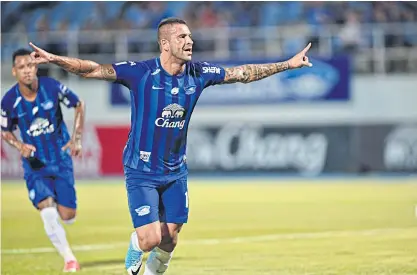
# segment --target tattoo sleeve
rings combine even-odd
[[[19,150],[20,150],[22,144],[16,137],[12,132],[6,131],[2,131],[1,135],[4,140],[9,144]]]
[[[87,78],[91,78],[103,80],[108,80],[113,81],[117,79],[115,70],[114,70],[112,65],[108,64],[102,65],[90,60],[85,60],[63,56],[54,55],[51,62],[61,67],[67,71],[74,74]]]
[[[72,138],[75,140],[81,140],[84,127],[85,107],[85,105],[83,101],[82,102],[81,100],[75,109],[75,114],[74,121],[73,134]]]
[[[222,84],[237,83],[235,82],[248,83],[260,80],[275,74],[281,72],[285,71],[289,69],[289,65],[287,61],[283,62],[264,64],[249,64],[225,69],[226,73],[225,78]]]

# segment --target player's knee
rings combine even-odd
[[[76,209],[66,207],[59,205],[58,206],[58,210],[60,217],[63,222],[67,224],[71,224],[75,222],[76,214]]]
[[[39,210],[40,210],[51,207],[56,207],[56,204],[53,198],[51,197],[47,197],[47,198],[39,202],[37,206]]]
[[[59,214],[61,219],[64,223],[71,224],[75,221],[76,213],[76,211],[59,211]]]
[[[142,251],[147,252],[151,251],[154,248],[158,246],[161,242],[161,234],[159,234],[155,232],[155,233],[146,234],[140,235],[138,235],[139,246]]]

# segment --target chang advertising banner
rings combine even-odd
[[[224,173],[245,172],[295,173],[305,175],[317,175],[327,172],[348,172],[350,159],[350,132],[348,127],[339,126],[331,127],[285,127],[263,126],[258,124],[236,123],[230,123],[222,126],[212,127],[196,127],[188,133],[187,156],[187,163],[191,172],[220,172]]]
[[[350,83],[351,79],[349,62],[349,58],[345,56],[339,56],[328,59],[312,59],[313,67],[285,71],[259,81],[246,84],[239,83],[213,86],[206,89],[200,98],[198,104],[203,105],[235,105],[258,104],[272,104],[288,102],[305,102],[328,101],[348,101],[350,98]],[[122,85],[114,83],[110,85],[110,102],[112,106],[130,106],[130,93],[128,89]],[[273,60],[253,60],[255,61],[238,62],[213,62],[224,67],[230,67],[245,64],[258,64],[276,62]]]
[[[358,159],[356,160],[362,171],[376,171],[417,173],[417,123],[405,123],[397,125],[386,124],[382,125],[360,126],[356,128],[355,141]]]
[[[313,127],[309,126],[285,127],[235,122],[217,126],[199,125],[191,128],[188,133],[187,154],[187,164],[191,174],[223,174],[238,175],[243,173],[258,174],[288,174],[312,176],[333,173],[399,172],[404,173],[417,173],[417,124],[390,125],[363,125],[327,126]],[[122,156],[130,127],[127,125],[91,126],[85,128],[83,147],[83,158],[74,158],[74,169],[77,178],[91,178],[103,176],[123,176]],[[1,140],[1,178],[24,178],[19,152]]]

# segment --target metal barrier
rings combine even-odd
[[[360,42],[356,48],[345,48],[339,37],[345,26],[341,25],[330,25],[322,26],[320,32],[315,34],[308,30],[309,25],[294,25],[282,27],[227,27],[192,30],[195,43],[194,58],[213,61],[225,59],[258,58],[274,58],[281,59],[293,54],[309,41],[313,40],[314,44],[311,50],[311,55],[329,57],[341,52],[349,52],[353,59],[353,72],[358,73],[384,74],[396,72],[404,73],[417,72],[417,23],[392,23],[388,24],[366,24],[360,25]],[[54,53],[94,60],[98,62],[108,63],[128,59],[138,60],[150,58],[159,54],[156,39],[156,30],[148,30],[86,31],[51,32],[27,33],[2,33],[2,67],[7,70],[11,65],[11,54],[16,48],[27,46],[29,41],[52,50]]]

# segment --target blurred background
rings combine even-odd
[[[192,173],[257,173],[317,175],[329,173],[417,172],[417,4],[413,2],[175,2],[15,2],[3,1],[1,5],[2,25],[2,93],[15,83],[10,73],[12,52],[20,47],[28,47],[29,40],[53,53],[83,58],[105,63],[127,60],[143,60],[159,55],[156,39],[156,28],[161,19],[172,15],[186,19],[194,36],[194,60],[209,61],[225,66],[231,66],[244,63],[262,63],[283,60],[298,52],[309,42],[313,43],[310,53],[314,64],[313,68],[285,72],[255,83],[217,86],[206,90],[196,108],[189,133],[188,162]],[[120,85],[81,79],[68,74],[55,66],[42,66],[38,74],[52,76],[65,83],[86,101],[88,126],[85,143],[88,153],[78,164],[77,174],[81,177],[122,175],[121,156],[129,128],[130,100],[129,91]],[[2,148],[2,175],[14,177],[21,174],[17,153],[6,146]],[[72,120],[72,111],[66,115],[67,120]]]

